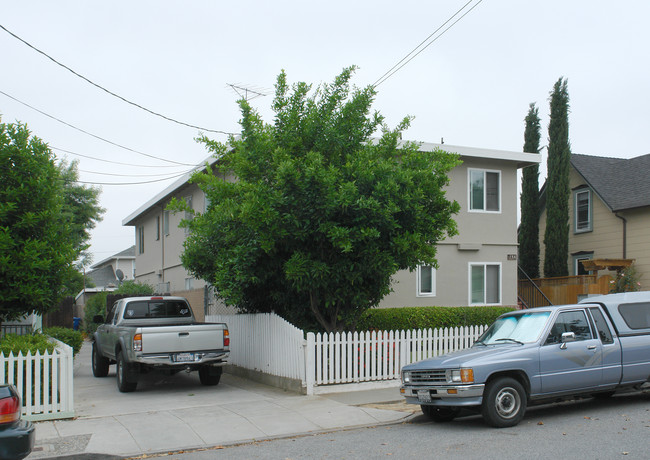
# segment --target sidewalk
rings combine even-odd
[[[116,387],[113,365],[107,378],[93,378],[90,361],[91,345],[87,342],[75,359],[74,376],[75,419],[66,421],[36,422],[36,446],[29,459],[60,458],[117,458],[231,444],[338,429],[398,422],[411,415],[416,406],[406,408],[397,404],[382,406],[376,403],[397,402],[401,400],[398,389],[393,388],[315,396],[305,396],[224,374],[219,385],[213,388],[200,385],[197,373],[179,373],[173,376],[152,373],[141,377],[136,391],[132,393],[120,393]]]

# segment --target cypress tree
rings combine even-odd
[[[544,277],[551,277],[568,276],[568,246],[569,224],[569,199],[570,195],[569,184],[570,152],[568,116],[569,108],[569,99],[566,79],[560,78],[555,84],[550,99],[550,110],[547,183],[546,188],[546,200],[547,218],[544,239],[545,248]]]
[[[530,278],[538,278],[540,261],[539,255],[540,251],[539,238],[539,167],[536,163],[523,169],[521,203],[521,222],[518,235],[519,251],[519,265]],[[523,152],[538,154],[541,135],[540,120],[537,107],[531,102],[525,121],[524,143]]]

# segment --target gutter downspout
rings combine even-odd
[[[623,217],[617,213],[615,213],[615,216],[623,221],[623,259],[627,258],[626,254],[627,232],[627,220]]]

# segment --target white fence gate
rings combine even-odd
[[[9,383],[15,386],[22,400],[22,417],[30,421],[47,420],[74,417],[73,384],[73,351],[71,347],[55,339],[50,339],[56,342],[56,347],[53,352],[37,353],[33,355],[29,352],[25,355],[19,353],[16,357],[11,352],[8,357],[0,352],[0,383]]]
[[[396,381],[400,379],[401,368],[407,364],[446,353],[469,348],[488,326],[476,326],[438,329],[317,334],[303,332],[275,314],[245,314],[241,315],[206,315],[206,321],[227,323],[230,332],[231,344],[230,364],[282,377],[301,380],[307,394],[313,394],[318,386],[375,381]]]

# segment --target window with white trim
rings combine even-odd
[[[138,252],[138,254],[143,254],[144,252],[144,226],[138,226],[137,229]]]
[[[577,233],[592,231],[592,208],[591,191],[588,189],[582,189],[574,191],[574,232]]]
[[[192,290],[193,288],[193,284],[194,278],[190,277],[186,278],[185,278],[184,282],[185,286],[185,290]]]
[[[496,305],[501,304],[501,263],[470,263],[469,271],[470,301],[470,305]]]
[[[170,212],[166,209],[163,213],[163,234],[166,236],[170,235],[169,234],[169,228]]]
[[[588,254],[580,254],[572,255],[573,261],[573,265],[574,275],[588,275],[592,273],[585,269],[581,261],[593,259],[593,253]]]
[[[434,297],[436,294],[436,269],[432,266],[418,266],[417,271],[417,297]]]
[[[501,172],[488,170],[474,169],[468,169],[469,195],[469,207],[470,211],[496,212],[500,212],[501,208],[501,195],[500,191],[501,185]]]

